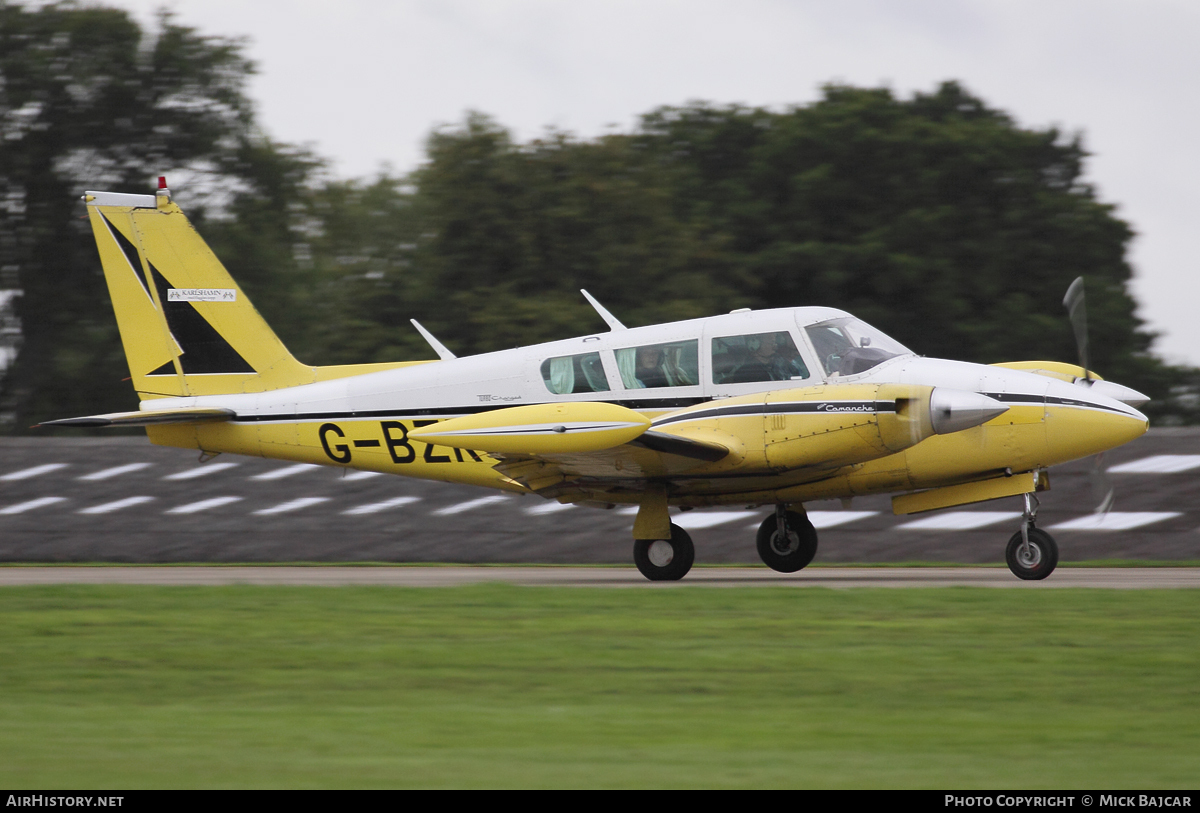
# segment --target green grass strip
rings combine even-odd
[[[0,784],[12,787],[700,787],[1189,788],[1200,774],[1200,591],[913,589],[579,589],[484,585],[441,589],[384,588],[63,586],[0,589]]]

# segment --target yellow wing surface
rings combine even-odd
[[[673,496],[694,495],[699,503],[718,493],[774,491],[832,476],[849,467],[894,455],[935,434],[930,407],[931,387],[890,384],[854,384],[775,391],[711,402],[645,419],[638,413],[613,404],[579,403],[512,408],[438,423],[409,433],[411,439],[490,452],[500,473],[545,497],[604,502],[636,502],[648,487],[669,487]],[[570,428],[573,419],[581,426],[596,427],[581,433]]]

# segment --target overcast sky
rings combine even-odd
[[[1052,125],[1083,134],[1089,152],[1088,178],[1138,233],[1131,255],[1140,314],[1161,337],[1156,349],[1168,359],[1200,365],[1199,279],[1193,241],[1200,228],[1200,4],[1194,0],[788,0],[230,0],[102,0],[102,4],[127,8],[147,23],[162,5],[205,33],[249,37],[248,52],[260,70],[251,87],[265,131],[276,140],[308,144],[343,176],[370,176],[385,165],[403,173],[422,161],[422,142],[432,127],[460,121],[468,108],[489,113],[523,140],[538,136],[548,125],[586,136],[632,128],[637,116],[655,107],[695,100],[779,107],[813,101],[827,81],[891,88],[902,97],[952,78],[1030,128]]]

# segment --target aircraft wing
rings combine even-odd
[[[900,452],[934,435],[952,433],[976,427],[1006,412],[1008,406],[980,394],[919,385],[858,383],[783,389],[697,404],[651,418],[615,403],[584,401],[514,407],[457,418],[411,431],[408,436],[421,441],[487,452],[500,461],[496,467],[505,476],[546,497],[585,492],[644,491],[649,484],[671,481],[684,491],[702,492],[712,490],[711,481],[737,478],[744,494],[824,479],[851,466]]]
[[[613,403],[574,402],[509,408],[457,418],[409,432],[413,440],[485,452],[499,461],[495,468],[509,478],[547,497],[563,490],[565,485],[583,480],[594,482],[644,481],[646,477],[670,477],[728,457],[735,452],[736,441],[699,438],[651,430],[649,417]]]
[[[732,452],[729,447],[716,442],[700,440],[648,430],[629,444],[667,455],[708,462],[715,462],[725,458]]]
[[[647,478],[666,477],[685,474],[720,454],[723,458],[730,453],[710,445],[663,435],[670,440],[671,451],[649,448],[638,440],[610,448],[586,453],[491,454],[500,461],[495,468],[504,475],[545,496],[550,496],[585,485],[633,483],[644,484]],[[649,442],[661,445],[653,437]]]

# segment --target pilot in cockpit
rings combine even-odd
[[[744,383],[766,381],[784,381],[797,378],[807,378],[809,373],[788,333],[776,332],[750,335],[731,338],[744,341],[744,354],[733,368],[718,371],[718,383]],[[736,357],[737,345],[733,345],[727,352],[726,357]]]

